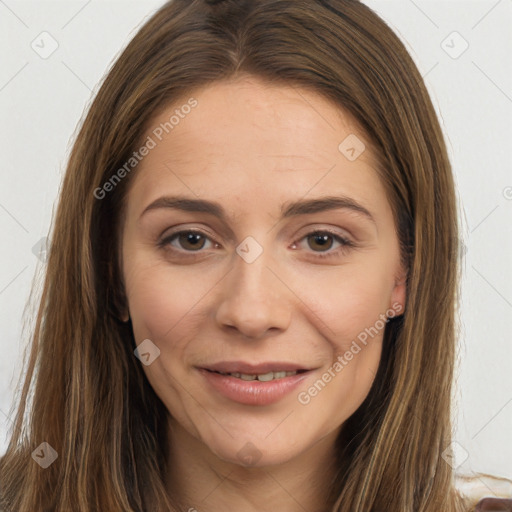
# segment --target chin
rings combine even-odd
[[[202,440],[205,444],[214,455],[225,462],[249,468],[252,467],[263,467],[284,464],[298,456],[307,449],[307,446],[299,446],[301,440],[288,437],[287,442],[283,442],[283,438],[278,436],[274,439],[265,438],[266,434],[257,436],[248,429],[243,435],[230,437],[229,435],[223,435],[222,439],[214,439]]]
[[[248,440],[239,450],[233,451],[232,447],[226,451],[222,450],[218,452],[214,452],[217,457],[225,462],[245,468],[260,468],[284,464],[293,459],[296,454],[292,453],[285,448],[281,447],[273,449],[266,447],[259,448],[257,445]]]

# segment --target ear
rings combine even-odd
[[[114,304],[110,308],[111,315],[115,317],[119,321],[125,323],[130,320],[130,316],[128,308],[126,306],[124,301],[120,301],[116,298],[114,298]]]
[[[396,310],[396,315],[399,316],[403,314],[405,310],[407,297],[407,273],[401,266],[400,272],[395,276],[395,280],[393,289],[391,294],[390,309]]]
[[[123,322],[127,322],[130,320],[130,316],[129,312],[128,303],[124,289],[124,285],[121,290],[118,290],[115,299],[115,308],[117,312],[117,316],[119,320]]]

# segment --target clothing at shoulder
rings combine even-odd
[[[485,498],[480,500],[475,509],[474,508],[475,512],[512,512],[512,499],[500,498]]]
[[[468,503],[477,503],[474,512],[512,512],[512,480],[506,478],[480,473],[468,475],[455,474],[455,486],[463,496],[467,499]]]

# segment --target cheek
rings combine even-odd
[[[382,340],[386,324],[385,317],[389,304],[390,292],[388,280],[373,272],[344,274],[339,272],[339,282],[327,278],[320,289],[315,286],[315,292],[308,292],[308,304],[311,310],[308,319],[330,344],[330,359],[310,387],[301,389],[297,397],[301,406],[307,405],[303,418],[305,429],[310,417],[321,418],[326,432],[336,428],[355,412],[367,396],[377,373],[382,351]]]
[[[379,336],[385,325],[385,315],[389,307],[392,287],[389,276],[377,268],[366,265],[347,269],[340,268],[338,272],[328,273],[315,280],[315,287],[307,286],[308,293],[304,295],[304,299],[312,313],[310,319],[327,339],[331,340],[337,352],[348,350],[352,340],[365,338],[365,333],[371,332],[368,338],[377,338],[375,330],[379,331]]]
[[[140,266],[126,281],[126,286],[130,311],[135,338],[138,343],[145,338],[157,340],[161,343],[173,338],[177,344],[180,337],[180,333],[189,332],[193,325],[197,325],[197,315],[201,305],[201,298],[207,295],[208,288],[204,281],[193,277],[187,272],[169,272],[165,264],[156,263],[150,266]]]
[[[198,435],[195,426],[191,424],[183,408],[183,387],[180,383],[186,380],[184,359],[189,340],[197,335],[201,323],[198,318],[202,297],[207,294],[208,288],[203,285],[204,289],[197,287],[198,283],[193,283],[176,272],[171,274],[165,265],[157,263],[150,265],[131,266],[134,271],[126,277],[126,289],[129,301],[130,314],[136,345],[149,338],[160,350],[159,356],[149,365],[141,366],[153,389],[174,417]]]

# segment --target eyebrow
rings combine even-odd
[[[293,201],[285,203],[281,206],[281,218],[288,218],[301,215],[311,214],[339,209],[349,210],[359,214],[376,224],[375,220],[369,210],[353,199],[345,196],[325,196],[325,197],[314,199]],[[165,196],[157,199],[145,208],[140,217],[151,210],[165,208],[176,209],[189,212],[196,212],[207,213],[215,216],[226,223],[227,217],[226,211],[219,203],[212,201],[200,199],[196,199],[184,196]]]

